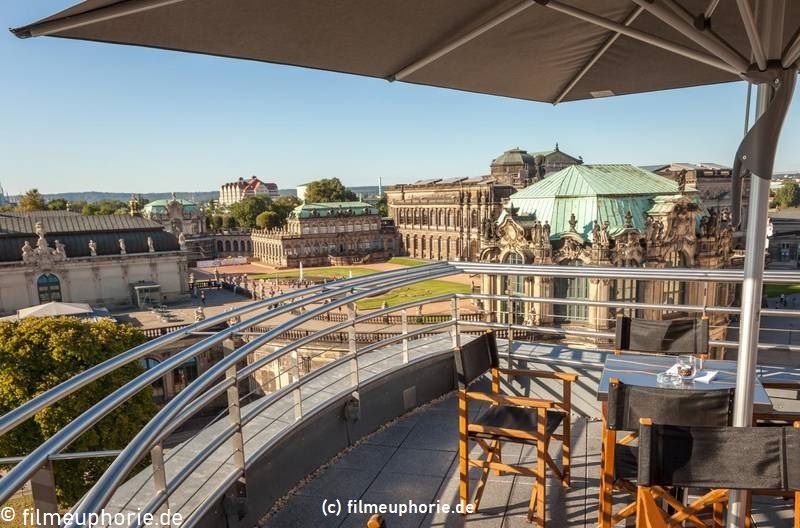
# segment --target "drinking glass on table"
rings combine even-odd
[[[696,371],[696,366],[697,358],[692,355],[679,355],[677,364],[678,366],[677,370],[679,375],[683,378],[689,378],[693,377]]]

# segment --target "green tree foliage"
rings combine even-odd
[[[328,179],[323,179],[314,181],[308,184],[305,194],[305,201],[311,203],[320,203],[344,201],[353,201],[358,198],[353,192],[347,189],[338,178],[332,178]]]
[[[22,212],[37,211],[46,210],[47,206],[44,198],[36,188],[28,190],[20,200],[17,209]]]
[[[239,202],[234,204],[230,208],[230,215],[236,219],[237,225],[243,228],[251,229],[256,227],[256,218],[263,212],[269,209],[271,201],[268,197],[254,196],[246,198]]]
[[[219,231],[223,226],[223,216],[219,215],[214,215],[212,218],[212,222],[213,228],[215,231]]]
[[[125,214],[128,210],[128,205],[124,202],[117,200],[101,200],[99,201],[85,204],[81,210],[82,214],[89,216],[95,215]]]
[[[4,414],[41,393],[103,361],[145,341],[142,332],[129,326],[109,321],[87,322],[68,317],[46,318],[30,318],[17,322],[0,322],[0,413]],[[17,456],[27,454],[91,406],[142,372],[137,362],[120,368],[36,415],[12,431],[0,437],[0,456]],[[151,389],[139,393],[99,422],[67,448],[68,452],[121,449],[156,412]],[[82,496],[108,466],[112,460],[101,458],[53,462],[59,501],[64,505],[72,505]]]
[[[774,201],[776,205],[783,208],[792,207],[797,207],[800,203],[800,187],[797,183],[790,181],[785,181],[775,193]]]
[[[291,211],[296,207],[302,203],[296,196],[281,196],[273,200],[270,209],[278,215],[278,225],[284,225]]]
[[[66,210],[68,203],[65,199],[61,198],[57,198],[47,202],[47,209],[52,210]]]
[[[238,224],[236,219],[235,217],[230,215],[227,215],[223,217],[223,227],[226,229],[234,229],[238,228]]]
[[[279,216],[276,212],[272,210],[268,210],[261,213],[257,216],[256,220],[256,224],[258,228],[265,229],[263,228],[270,229],[275,228],[281,225],[281,221]]]

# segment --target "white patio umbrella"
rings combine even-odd
[[[89,304],[83,303],[71,303],[53,301],[23,309],[17,310],[17,319],[23,319],[29,317],[71,316],[90,314],[94,311]]]
[[[753,175],[747,221],[747,246],[742,293],[740,345],[734,424],[741,426],[750,424],[760,313],[768,194],[778,137],[794,90],[800,53],[800,0],[759,0],[755,5],[747,0],[350,0],[322,2],[318,0],[88,0],[39,22],[12,31],[21,38],[45,35],[169,49],[301,66],[551,103],[741,80],[758,85],[758,120],[736,151],[733,218],[739,218],[740,178],[745,171]],[[733,496],[730,525],[743,526],[741,495]]]

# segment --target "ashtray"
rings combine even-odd
[[[659,385],[674,386],[681,385],[684,379],[679,375],[668,372],[663,372],[656,375],[656,380]]]

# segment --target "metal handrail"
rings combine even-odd
[[[187,348],[137,377],[104,398],[45,441],[27,456],[25,461],[10,470],[0,481],[0,503],[7,501],[38,469],[50,455],[63,449],[89,428],[129,398],[151,384],[176,367],[212,346],[230,337],[236,332],[275,316],[312,303],[330,299],[347,293],[353,285],[368,285],[385,282],[392,288],[405,284],[404,277],[416,277],[420,280],[426,280],[425,274],[438,272],[442,276],[451,273],[451,268],[445,263],[398,270],[381,274],[375,274],[313,287],[309,291],[323,291],[312,297],[308,297],[276,308],[230,327]],[[64,397],[101,376],[97,371],[85,372],[28,402],[26,411],[16,413],[8,420],[18,423],[31,412],[31,407],[40,410],[56,396],[47,395],[65,385]],[[278,303],[282,300],[305,295],[304,289],[294,293],[269,299],[266,303],[270,305]],[[188,394],[193,383],[164,407],[171,408],[181,395]],[[321,307],[327,309],[343,304],[339,299]],[[129,357],[117,365],[124,365],[142,356],[140,352],[134,357]],[[305,315],[297,317],[291,327],[296,326],[305,320]],[[152,341],[120,355],[125,356],[135,350],[147,347]],[[224,313],[226,320],[232,317],[233,311]],[[275,330],[266,334],[275,337]],[[265,301],[259,301],[259,307],[263,307]],[[368,292],[359,295],[367,297]],[[114,370],[109,368],[103,374]],[[331,285],[339,286],[335,290]],[[111,363],[107,361],[100,365]]]
[[[102,506],[127,474],[127,470],[140,459],[149,447],[163,440],[168,431],[178,426],[235,382],[213,383],[230,367],[264,344],[308,320],[364,297],[416,282],[461,273],[483,273],[489,275],[610,278],[615,279],[702,281],[734,283],[742,280],[741,270],[665,269],[641,268],[569,268],[481,263],[443,262],[337,281],[259,301],[190,325],[175,332],[155,339],[96,366],[46,392],[0,418],[0,435],[6,432],[37,412],[119,367],[136,360],[155,350],[235,317],[287,302],[225,329],[185,349],[131,381],[88,410],[41,445],[0,481],[0,501],[8,500],[4,496],[10,489],[12,493],[40,467],[36,462],[51,459],[75,438],[128,398],[188,359],[232,336],[238,335],[257,324],[301,307],[326,300],[332,301],[298,316],[281,326],[261,334],[255,334],[254,339],[225,358],[192,383],[170,402],[140,432],[116,460],[94,488],[76,508],[76,512],[87,512]],[[262,358],[239,371],[234,379],[242,379],[262,366],[326,335],[381,316],[423,304],[451,299],[493,299],[508,300],[509,296],[482,294],[450,294],[369,312],[309,335]],[[637,308],[731,314],[740,312],[736,307],[707,307],[695,305],[662,305],[616,301],[600,301],[513,296],[513,301],[597,306],[612,308]],[[458,325],[603,337],[613,337],[612,333],[534,326],[459,320]],[[361,348],[360,355],[412,336],[453,325],[454,321],[420,327]],[[765,273],[765,282],[782,283],[800,282],[797,272],[773,271]],[[790,310],[761,310],[766,315],[796,316],[800,314]],[[796,350],[800,347],[765,344],[761,347]],[[734,342],[719,341],[712,345],[735,346]],[[247,413],[245,423],[256,414]],[[100,485],[109,486],[106,490],[98,491]]]

